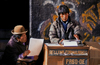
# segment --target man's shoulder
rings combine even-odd
[[[56,24],[57,26],[60,22],[57,20],[52,23],[52,24],[56,26]]]
[[[51,24],[56,25],[58,23],[55,21]]]
[[[8,47],[16,47],[16,43],[13,38],[14,37],[11,37],[7,44]]]

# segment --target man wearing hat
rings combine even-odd
[[[72,21],[69,15],[69,8],[65,5],[60,5],[58,9],[58,19],[57,17],[56,21],[54,21],[51,25],[49,32],[49,36],[51,43],[61,43],[64,39],[67,40],[71,39],[75,39],[75,38],[79,40],[82,38],[82,33],[80,29],[80,26],[74,21]]]
[[[17,63],[17,59],[19,58],[23,58],[29,54],[30,52],[30,50],[26,50],[25,42],[27,41],[27,36],[26,35],[27,31],[24,27],[23,25],[18,25],[13,28],[15,29],[10,32],[13,34],[8,42],[3,55],[2,60],[2,65],[16,65]]]

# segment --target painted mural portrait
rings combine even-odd
[[[42,1],[36,0],[38,1],[32,1],[31,6],[32,4],[32,6],[31,10],[35,9],[36,10],[32,12],[31,17],[32,18],[31,21],[32,24],[30,25],[31,31],[30,36],[35,37],[44,38],[45,40],[45,42],[50,42],[49,35],[48,37],[50,27],[53,22],[54,21],[56,20],[58,16],[57,11],[57,10],[61,4],[64,4],[68,6],[69,8],[69,13],[71,14],[69,14],[72,19],[80,24],[81,28],[83,31],[84,37],[83,42],[86,41],[95,41],[100,42],[100,32],[98,31],[100,28],[100,1],[98,0],[90,0],[92,1],[88,0],[46,0]],[[34,5],[38,3],[40,5]]]
[[[65,5],[60,5],[58,9],[58,19],[57,17],[56,21],[54,21],[51,25],[49,32],[50,42],[53,43],[61,43],[62,45],[62,41],[65,40],[70,40],[75,39],[80,40],[81,39],[82,41],[83,33],[82,35],[82,30],[79,28],[81,28],[77,22],[71,20],[71,17],[69,15],[69,8]]]

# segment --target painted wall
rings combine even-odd
[[[66,4],[70,9],[70,14],[71,18],[80,23],[80,24],[82,28],[80,29],[83,29],[84,35],[85,36],[83,40],[83,42],[86,41],[93,41],[100,42],[100,0],[30,0],[29,4],[30,6],[29,5],[30,9],[29,7],[30,11],[29,10],[30,18],[30,36],[36,38],[44,38],[45,40],[45,42],[49,42],[49,38],[48,35],[50,26],[52,22],[56,20],[57,16],[57,8],[58,8],[60,4]]]

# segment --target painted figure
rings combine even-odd
[[[49,32],[50,42],[53,43],[61,43],[65,38],[65,40],[74,39],[81,40],[83,36],[82,30],[81,30],[78,22],[71,20],[71,19],[69,15],[69,8],[65,5],[60,5],[58,9],[58,19],[57,17],[56,21],[54,21],[51,25]]]

